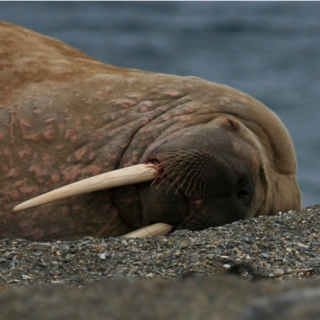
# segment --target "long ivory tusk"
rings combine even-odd
[[[137,165],[112,171],[108,172],[85,179],[65,186],[49,192],[24,202],[16,206],[12,211],[17,211],[41,205],[50,202],[73,196],[100,190],[144,182],[152,180],[157,176],[158,172],[157,167],[152,164],[141,164]]]
[[[168,233],[172,230],[173,226],[168,224],[162,223],[156,223],[139,229],[124,235],[121,237],[132,238],[143,238],[149,236],[158,236],[163,235]]]

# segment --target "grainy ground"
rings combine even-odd
[[[260,217],[198,232],[180,231],[167,236],[142,239],[132,239],[118,238],[100,239],[86,238],[73,242],[61,241],[41,243],[22,240],[0,240],[0,318],[16,312],[19,320],[19,314],[29,314],[31,319],[45,311],[40,308],[53,307],[52,300],[63,304],[53,319],[65,319],[86,314],[83,310],[89,310],[93,300],[100,301],[103,307],[108,301],[114,304],[132,299],[132,294],[137,287],[140,291],[137,295],[137,319],[143,319],[142,304],[158,299],[154,292],[150,292],[150,286],[173,296],[170,302],[171,306],[165,307],[165,318],[173,317],[180,319],[172,310],[181,304],[180,309],[188,306],[189,317],[183,319],[203,317],[204,309],[201,307],[205,300],[208,308],[218,304],[223,306],[219,309],[216,305],[215,319],[223,318],[228,315],[228,319],[255,319],[251,309],[258,310],[260,319],[276,319],[277,312],[270,318],[268,314],[263,318],[261,307],[251,306],[257,297],[266,297],[267,309],[277,310],[273,295],[283,291],[283,283],[287,288],[289,298],[285,295],[284,302],[278,308],[284,310],[290,299],[292,307],[298,308],[297,314],[303,314],[304,319],[320,319],[320,307],[311,299],[320,299],[320,278],[320,260],[320,205],[315,205],[300,212],[281,213],[274,216]],[[111,314],[109,309],[98,307],[96,316],[91,312],[92,319],[99,319]],[[180,296],[188,288],[198,293],[193,302],[193,310],[190,304],[190,297]],[[306,316],[301,306],[315,309],[315,318]],[[228,294],[233,301],[235,308],[224,308],[228,303]],[[220,275],[231,272],[239,275],[237,280],[231,276]],[[309,279],[306,281],[282,281],[289,279]],[[118,309],[119,319],[127,317]],[[307,293],[300,290],[301,284],[308,289]],[[180,281],[166,281],[161,279],[183,279]],[[85,302],[80,308],[75,300]],[[28,287],[22,290],[14,289],[9,287]],[[113,289],[112,299],[106,300],[110,293]],[[222,294],[217,296],[217,287]],[[146,278],[148,281],[132,278]],[[71,289],[64,289],[60,287],[74,287]],[[85,286],[99,281],[93,286]],[[113,281],[102,281],[108,279],[116,279]],[[282,301],[279,297],[275,301]]]
[[[251,266],[255,272],[263,278],[280,280],[294,278],[314,278],[320,275],[320,206],[315,206],[300,213],[294,212],[256,218],[199,232],[181,231],[166,236],[142,239],[109,238],[105,239],[86,238],[73,242],[61,241],[40,243],[21,240],[0,240],[0,285],[19,287],[26,286],[48,284],[58,284],[66,286],[76,286],[80,287],[89,283],[122,276],[131,277],[178,279],[192,273],[199,276],[207,276],[223,272],[237,264],[245,264]],[[247,278],[252,276],[244,272],[242,276]]]

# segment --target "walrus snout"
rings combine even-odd
[[[166,220],[162,220],[163,222],[175,224],[177,229],[182,229],[199,230],[228,223],[245,218],[254,196],[254,187],[249,168],[238,159],[236,167],[229,158],[228,159],[217,153],[202,151],[192,149],[190,150],[171,150],[157,154],[151,160],[156,161],[161,168],[161,173],[158,175],[153,184],[156,190],[149,190],[145,199],[150,198],[150,194],[156,191],[164,197],[166,197],[166,201],[161,201],[157,207],[161,214],[161,218],[172,217],[179,217],[181,221]],[[168,198],[170,203],[175,203],[174,199],[176,196],[176,203],[180,204],[180,211],[175,205],[167,206]],[[154,216],[154,209],[152,213],[144,212],[152,220],[149,216]],[[185,206],[181,206],[182,201]],[[165,195],[162,194],[165,189]],[[179,210],[180,214],[176,215]]]
[[[224,224],[254,216],[258,212],[266,210],[263,206],[267,192],[268,184],[265,177],[265,163],[259,155],[259,145],[256,139],[252,138],[252,133],[236,119],[232,117],[220,115],[214,118],[211,122],[183,130],[174,134],[172,139],[169,139],[152,151],[152,155],[145,159],[158,165],[160,169],[159,174],[153,183],[140,194],[144,223],[163,221],[174,225],[179,229],[199,230]]]

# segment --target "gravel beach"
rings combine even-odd
[[[318,302],[320,298],[320,204],[299,211],[255,218],[198,232],[181,231],[165,236],[141,239],[114,238],[102,239],[86,238],[76,241],[34,242],[4,239],[0,240],[0,319],[75,319],[151,319],[193,319],[280,320],[320,319],[320,308]]]
[[[239,264],[245,265],[240,275],[246,279],[257,277],[265,279],[274,279],[278,281],[294,278],[316,278],[320,273],[320,204],[305,209],[300,213],[296,212],[282,213],[272,216],[264,216],[209,229],[199,232],[181,231],[165,236],[141,239],[110,238],[106,239],[97,239],[87,237],[77,241],[33,242],[22,240],[12,240],[4,239],[0,240],[0,286],[22,287],[49,284],[55,284],[80,287],[98,281],[120,277],[133,277],[175,279],[179,279],[191,274],[198,276],[209,276],[215,274],[237,269]],[[253,272],[247,271],[245,266],[252,268]]]

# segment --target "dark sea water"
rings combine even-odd
[[[231,86],[247,93],[261,101],[278,114],[287,127],[294,141],[299,165],[298,177],[303,195],[303,205],[320,204],[320,135],[319,131],[320,113],[320,2],[314,2],[89,2],[0,2],[0,20],[15,23],[61,40],[104,62],[119,66],[180,75],[191,75]]]

